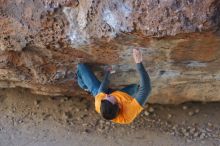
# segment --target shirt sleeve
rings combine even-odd
[[[109,79],[110,73],[110,71],[106,71],[105,74],[104,78],[99,88],[98,93],[103,92],[103,93],[107,93],[109,84],[110,83]]]
[[[138,90],[135,96],[135,98],[138,102],[139,104],[143,106],[145,103],[151,91],[151,87],[150,78],[142,63],[141,61],[141,63],[137,63],[136,66],[137,71],[140,77],[140,85]]]

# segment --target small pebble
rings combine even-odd
[[[150,107],[149,110],[150,113],[153,113],[154,112],[154,108],[152,107]]]
[[[188,107],[184,105],[182,108],[184,110],[188,109]]]
[[[172,118],[172,114],[168,114],[168,119]]]
[[[35,100],[34,103],[35,106],[39,105],[40,101],[39,100]]]
[[[197,132],[195,132],[193,136],[196,137],[198,137],[199,133]]]
[[[172,127],[173,130],[176,130],[177,128],[176,124],[175,126]]]
[[[213,126],[212,123],[208,122],[208,126],[211,127]]]
[[[22,121],[24,120],[19,120],[18,122],[19,124],[24,122]]]
[[[147,111],[145,111],[144,114],[145,116],[149,116],[151,114]]]
[[[78,108],[76,108],[75,111],[78,112],[81,110]]]
[[[213,131],[209,128],[206,128],[206,131],[211,132]]]
[[[104,120],[100,120],[99,122],[100,124],[104,124],[106,122]]]
[[[191,135],[192,134],[194,133],[196,129],[195,128],[191,128],[190,131]]]
[[[186,133],[186,129],[182,128],[182,132],[185,134]]]
[[[205,137],[205,133],[200,133],[202,134],[198,137],[201,139],[204,139]]]
[[[201,110],[197,109],[196,108],[195,113],[199,113],[199,111]]]
[[[189,112],[188,113],[189,116],[193,116],[195,114],[191,111]]]
[[[190,133],[186,132],[183,134],[187,137],[190,135],[188,134]]]
[[[83,123],[82,125],[83,127],[87,127],[89,125],[87,123]]]

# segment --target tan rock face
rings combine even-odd
[[[117,71],[111,78],[111,86],[117,88],[132,83],[138,82],[138,76],[135,71],[135,65],[131,54],[132,48],[137,47],[142,48],[145,66],[149,72],[152,82],[153,90],[149,102],[156,103],[179,103],[187,101],[220,101],[220,59],[220,35],[219,31],[220,21],[220,2],[217,0],[205,0],[201,1],[187,0],[169,0],[165,1],[145,0],[140,1],[116,0],[111,1],[89,0],[22,0],[10,1],[0,0],[0,87],[4,88],[21,87],[28,88],[37,94],[54,95],[59,95],[64,94],[73,96],[82,93],[78,86],[74,81],[74,75],[77,63],[82,62],[88,62],[101,80],[103,73],[102,71],[105,64],[114,65]]]

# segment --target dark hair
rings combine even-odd
[[[119,111],[119,107],[118,104],[113,104],[109,101],[104,99],[104,100],[101,101],[100,111],[102,116],[107,120],[111,120],[115,118],[116,117],[117,117]]]

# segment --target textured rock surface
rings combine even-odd
[[[220,19],[220,2],[217,0],[205,0],[201,1],[193,0],[168,0],[164,1],[158,0],[143,0],[139,1],[117,0],[110,1],[88,0],[19,0],[0,0],[0,87],[7,88],[18,86],[31,89],[35,94],[56,95],[66,94],[69,95],[75,95],[81,92],[73,81],[76,64],[79,62],[90,62],[99,77],[101,77],[104,63],[114,65],[118,72],[112,76],[112,87],[118,87],[139,81],[135,69],[131,53],[133,47],[139,47],[143,49],[144,59],[144,63],[152,79],[153,92],[150,98],[150,102],[155,103],[179,103],[187,101],[220,101],[220,35],[219,31]]]

